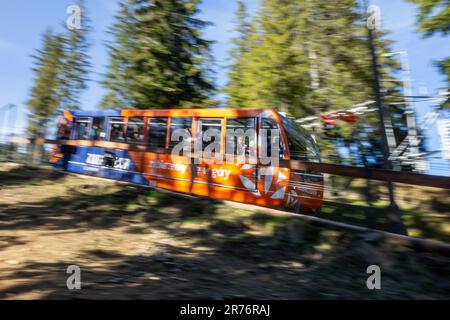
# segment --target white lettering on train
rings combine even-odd
[[[220,169],[213,169],[212,172],[212,178],[218,178],[216,177],[224,178],[224,180],[228,180],[231,173],[231,170],[226,170],[221,167]]]
[[[104,166],[104,157],[103,155],[95,154],[88,154],[87,156],[86,163],[91,165],[100,166]],[[130,159],[124,158],[116,158],[114,162],[113,168],[121,170],[128,170],[130,167],[130,163],[131,163]]]
[[[96,165],[100,166],[103,165],[103,159],[104,159],[103,155],[95,154],[88,154],[87,157],[86,162],[87,164]]]
[[[181,164],[177,164],[161,162],[150,162],[149,165],[150,168],[155,169],[159,169],[168,170],[177,171],[182,174],[185,174],[187,170],[188,166],[186,165]]]

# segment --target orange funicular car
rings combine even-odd
[[[323,176],[319,173],[292,170],[282,164],[286,160],[296,160],[308,162],[320,162],[320,153],[313,137],[287,117],[270,109],[171,109],[157,110],[65,111],[58,125],[58,140],[63,141],[50,156],[54,165],[68,171],[152,186],[179,192],[269,207],[287,207],[305,211],[321,210],[323,194]]]

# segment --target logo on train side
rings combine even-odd
[[[241,169],[244,173],[258,174],[258,181],[263,181],[263,190],[259,191],[254,181],[243,175],[240,175],[240,179],[246,189],[253,194],[258,197],[268,197],[273,200],[284,200],[287,192],[288,185],[287,185],[289,173],[289,169],[286,169],[274,167],[270,167],[262,168],[256,173],[256,167],[252,165],[244,165]],[[274,186],[275,190],[271,190]]]
[[[197,166],[196,168],[197,176],[202,176],[200,175],[209,176],[214,179],[218,178],[222,178],[226,181],[228,180],[231,174],[231,170],[227,170],[222,167],[213,169]],[[163,162],[150,162],[149,167],[153,169],[160,169],[164,170],[175,171],[181,174],[187,174],[188,165],[182,164],[171,163]]]
[[[228,180],[230,176],[231,172],[231,170],[226,170],[221,167],[218,169],[213,169],[211,175],[211,177],[215,179],[215,178],[219,177],[225,179],[223,180]]]
[[[109,167],[105,165],[105,159],[104,155],[94,154],[88,154],[87,156],[86,163],[92,165],[106,167]],[[123,170],[128,170],[130,167],[130,163],[131,163],[130,159],[124,158],[116,158],[113,164],[113,168]]]
[[[214,179],[221,178],[225,181],[228,181],[231,174],[231,170],[227,170],[222,167],[213,169],[198,166],[197,169],[197,176],[201,176],[201,175],[210,177]]]

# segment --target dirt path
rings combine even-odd
[[[284,218],[269,216],[257,211],[238,210],[210,201],[191,201],[112,182],[68,176],[48,170],[34,170],[14,165],[0,165],[0,299],[114,299],[230,299],[249,298],[262,299],[403,298],[433,298],[448,299],[450,295],[449,258],[425,253],[417,253],[392,243],[381,240],[371,244],[364,241],[360,235],[306,225]],[[382,270],[382,290],[371,291],[366,288],[367,266],[379,264]],[[78,265],[81,269],[82,290],[68,291],[66,270],[69,265]]]

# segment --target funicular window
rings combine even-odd
[[[123,118],[121,117],[113,117],[115,118],[110,118],[109,123],[109,135],[110,137],[109,141],[116,142],[124,142],[125,140],[125,123]]]
[[[126,138],[127,136],[127,142],[132,143],[138,144],[143,143],[144,139],[145,122],[143,117],[132,117],[128,119]]]
[[[71,127],[71,125],[67,120],[63,119],[58,123],[57,128],[56,139],[59,140],[66,140],[70,139]]]
[[[279,153],[279,157],[282,158],[284,157],[284,147],[282,139],[280,130],[278,124],[274,119],[270,118],[262,118],[261,128],[265,133],[265,141],[261,140],[261,143],[266,146],[267,153],[267,157],[272,157],[272,148],[278,139]],[[264,136],[260,134],[263,140]],[[273,130],[277,130],[274,133]]]
[[[149,128],[150,132],[149,133],[149,146],[153,148],[165,148],[166,146],[167,134],[168,118],[167,117],[165,118],[153,118],[149,119],[150,123]]]
[[[311,161],[320,161],[320,153],[318,148],[311,135],[303,128],[292,120],[282,115],[279,115],[287,136],[290,154],[292,160]]]
[[[230,155],[246,156],[250,155],[251,148],[255,148],[256,129],[255,125],[256,123],[255,118],[233,118],[235,119],[227,118],[227,126],[226,153]]]
[[[89,138],[89,129],[91,121],[91,118],[86,117],[84,118],[79,118],[76,120],[75,131],[74,139],[77,140],[88,140]]]
[[[93,140],[99,140],[105,138],[104,125],[104,118],[102,117],[95,117],[93,118],[92,127],[90,131],[90,139]]]
[[[202,140],[202,151],[205,151],[206,147],[212,144],[217,144],[217,148],[215,148],[218,153],[222,148],[222,119],[200,119],[200,128],[199,133],[202,135],[197,138]]]
[[[173,148],[178,144],[182,141],[172,141],[172,137],[174,133],[178,130],[187,130],[186,134],[187,132],[192,138],[192,118],[184,117],[181,117],[177,118],[171,118],[170,125],[170,137],[169,148]]]

